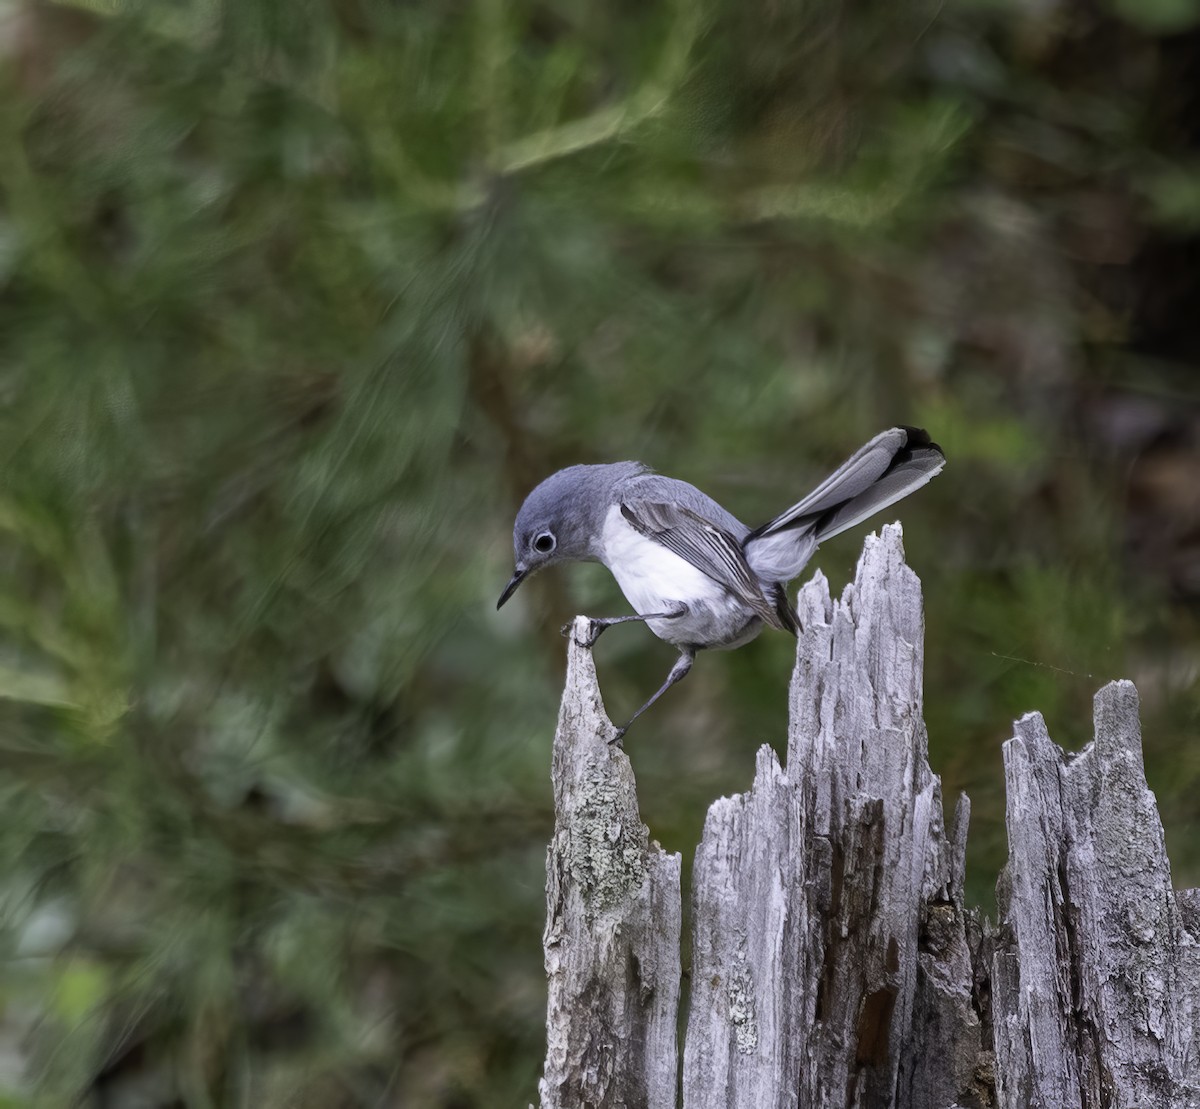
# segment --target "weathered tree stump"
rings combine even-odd
[[[1143,771],[1136,691],[1130,682],[1112,682],[1096,696],[1096,740],[1076,756],[1053,745],[1038,713],[1023,717],[1005,748],[1010,858],[999,884],[1000,923],[994,925],[964,907],[962,894],[969,802],[960,797],[950,831],[945,828],[939,778],[930,771],[922,709],[923,621],[919,580],[904,562],[899,525],[867,539],[855,580],[835,603],[820,573],[800,592],[801,633],[793,681],[786,770],[769,747],[760,749],[751,791],[712,804],[694,863],[691,987],[681,1068],[675,1033],[680,979],[680,858],[652,844],[638,814],[633,774],[604,713],[589,652],[572,642],[554,754],[556,829],[548,857],[546,963],[550,984],[547,1061],[540,1089],[542,1108],[675,1106],[681,1087],[684,1109],[1043,1107],[1200,1108],[1200,892],[1173,892],[1158,812]]]
[[[577,646],[573,634],[553,756],[556,826],[547,857],[547,921],[543,939],[549,987],[546,1064],[539,1088],[543,1106],[640,1107],[670,1109],[677,1103],[677,1015],[681,973],[681,859],[652,844],[640,819],[632,770],[626,754],[608,742],[617,732],[604,713],[590,651]],[[579,636],[585,633],[587,620],[576,621]]]

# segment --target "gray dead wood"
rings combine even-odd
[[[547,921],[543,941],[549,989],[546,1062],[539,1088],[542,1109],[641,1107],[671,1109],[677,1102],[677,1015],[680,984],[681,860],[653,843],[640,819],[632,770],[625,752],[607,742],[616,732],[603,711],[590,652],[575,642],[586,633],[587,621],[579,618],[570,639],[566,686],[553,748],[555,831],[547,856]]]
[[[835,602],[820,574],[800,591],[801,621],[785,770],[769,746],[759,750],[752,789],[712,804],[694,863],[690,1005],[680,1074],[673,1031],[679,972],[679,859],[651,846],[638,817],[629,762],[604,742],[614,733],[600,702],[589,654],[572,645],[554,758],[557,825],[548,863],[548,1054],[542,1106],[673,1106],[679,1081],[685,1109],[1087,1107],[1200,1109],[1200,892],[1173,892],[1156,804],[1144,778],[1135,691],[1130,683],[1112,683],[1096,697],[1096,740],[1074,757],[1052,744],[1038,715],[1023,717],[1005,748],[1010,859],[998,887],[1002,919],[994,926],[964,908],[962,895],[969,802],[961,796],[947,831],[938,778],[930,772],[922,710],[923,620],[919,580],[904,563],[900,528],[867,539],[854,581]]]
[[[751,792],[713,804],[695,861],[693,976],[683,1073],[684,1109],[736,1106],[946,1106],[971,1089],[981,1043],[962,903],[963,856],[969,808],[963,798],[951,836],[944,830],[939,782],[929,769],[921,700],[922,620],[919,580],[905,564],[897,526],[869,538],[854,582],[835,603],[821,574],[802,589],[798,606],[802,627],[791,691],[791,717],[786,774],[769,748],[761,749]]]
[[[1072,757],[1051,742],[1040,713],[1023,716],[1004,748],[1010,859],[999,889],[1003,930],[997,941],[992,970],[997,1085],[1001,1105],[1028,1106],[1194,1107],[1200,1105],[1200,937],[1188,908],[1195,894],[1175,894],[1158,811],[1144,774],[1136,689],[1128,680],[1107,684],[1095,697],[1095,740]]]

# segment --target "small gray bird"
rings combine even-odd
[[[736,648],[756,636],[765,624],[797,635],[800,622],[786,594],[786,584],[799,575],[821,542],[845,531],[928,483],[946,464],[943,453],[923,429],[899,426],[877,435],[800,502],[753,531],[702,491],[683,481],[659,475],[637,462],[571,466],[548,477],[528,495],[514,525],[515,571],[496,604],[500,609],[526,578],[546,566],[563,561],[599,561],[609,569],[637,615],[591,619],[588,647],[606,627],[629,621],[644,621],[655,635],[677,647],[681,653],[661,687],[634,714],[611,742],[619,741],[631,724],[689,671],[698,650]]]

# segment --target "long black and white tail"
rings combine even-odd
[[[867,443],[805,498],[750,534],[743,545],[748,563],[761,579],[787,582],[799,575],[820,542],[851,528],[928,483],[945,465],[945,455],[922,428],[899,427],[883,432]]]

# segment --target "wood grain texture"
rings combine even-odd
[[[1157,807],[1144,776],[1136,691],[1129,682],[1113,682],[1095,697],[1095,740],[1075,756],[1054,745],[1037,713],[1021,718],[1004,749],[1010,858],[998,884],[999,922],[988,922],[962,904],[969,801],[961,796],[946,827],[939,781],[929,768],[922,710],[923,624],[920,583],[904,562],[900,528],[867,539],[854,581],[836,601],[819,573],[799,594],[801,632],[791,687],[786,767],[770,747],[760,748],[750,791],[712,803],[695,857],[691,911],[692,959],[682,1070],[674,1036],[680,974],[679,856],[663,854],[640,823],[629,762],[605,742],[614,732],[602,709],[589,654],[573,644],[553,760],[557,826],[548,861],[546,960],[551,983],[542,1107],[675,1106],[678,1085],[685,1109],[975,1109],[1045,1107],[1200,1109],[1200,891],[1173,891]]]
[[[953,834],[944,830],[939,782],[929,769],[921,702],[922,621],[919,582],[904,562],[898,527],[869,538],[855,580],[835,602],[821,574],[803,588],[797,605],[803,627],[791,690],[791,719],[786,773],[768,747],[761,750],[751,793],[713,804],[695,861],[692,991],[683,1070],[684,1109],[733,1106],[949,1105],[970,1086],[981,1041],[961,897],[968,806],[963,800]],[[960,1041],[964,1050],[947,1054],[945,1044]]]
[[[1200,946],[1194,924],[1174,893],[1157,806],[1144,775],[1136,690],[1129,681],[1107,684],[1095,697],[1095,740],[1074,757],[1052,744],[1040,713],[1023,716],[1004,749],[1010,858],[1000,889],[1003,930],[993,967],[998,1089],[1003,1106],[1200,1106]]]
[[[633,773],[624,751],[608,742],[616,732],[603,711],[590,652],[575,641],[586,634],[588,621],[578,618],[570,641],[566,687],[554,743],[552,772],[556,820],[547,860],[547,921],[543,939],[549,987],[546,1061],[539,1089],[542,1109],[641,1107],[671,1109],[677,1102],[677,1016],[681,971],[680,855],[667,853],[651,841],[639,814]]]

